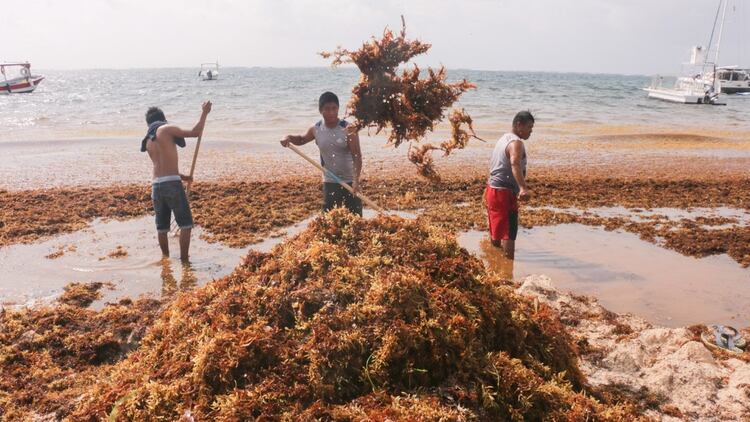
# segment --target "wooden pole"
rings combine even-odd
[[[317,168],[322,172],[330,176],[351,193],[359,198],[373,209],[382,214],[386,214],[388,212],[361,193],[355,192],[351,186],[341,180],[331,172],[323,167],[317,162],[308,156],[293,144],[289,143],[287,147],[291,149],[297,154]]]
[[[191,179],[191,180],[187,185],[187,190],[186,194],[190,195],[189,194],[192,183],[192,179],[196,165],[197,159],[198,154],[201,143],[202,138],[202,134],[203,132],[202,131],[198,138],[195,149],[191,165],[191,167],[189,175]]]

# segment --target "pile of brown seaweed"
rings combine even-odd
[[[57,305],[31,309],[0,311],[0,420],[58,420],[69,414],[76,404],[76,400],[96,382],[110,373],[114,363],[120,360],[136,347],[146,328],[152,324],[160,306],[160,301],[142,299],[137,301],[123,300],[116,304],[107,304],[100,312],[85,308],[100,297],[99,290],[108,283],[97,283],[87,284],[73,283],[67,286]]]
[[[325,58],[332,58],[332,65],[337,66],[346,63],[355,63],[361,72],[360,80],[352,91],[352,97],[348,105],[347,114],[355,118],[353,125],[355,129],[375,128],[378,133],[386,127],[390,127],[388,142],[396,147],[406,141],[418,142],[442,120],[446,109],[452,106],[464,92],[477,87],[465,79],[455,83],[446,82],[446,69],[442,67],[436,71],[428,67],[426,78],[420,79],[421,71],[418,66],[397,73],[398,67],[409,62],[412,58],[428,51],[431,45],[417,40],[406,40],[405,22],[398,36],[386,28],[381,39],[374,39],[363,44],[359,50],[351,51],[339,47],[335,51],[319,53]],[[420,175],[436,181],[440,179],[433,166],[430,151],[434,149],[442,149],[447,156],[455,148],[464,148],[471,136],[475,136],[470,116],[461,109],[454,110],[449,120],[452,128],[451,138],[438,146],[428,144],[418,146],[410,145],[408,157],[417,167]],[[463,123],[468,125],[470,133],[460,127]]]
[[[155,322],[139,348],[87,393],[70,416],[75,420],[251,420],[634,420],[639,418],[631,404],[602,404],[589,395],[577,365],[576,348],[552,309],[515,294],[512,288],[484,270],[481,262],[458,246],[453,235],[423,223],[388,216],[366,221],[338,209],[315,220],[306,231],[267,254],[251,252],[233,274],[176,299]]]

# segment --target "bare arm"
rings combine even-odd
[[[173,125],[169,125],[164,128],[165,132],[169,135],[176,137],[186,138],[197,137],[201,135],[203,131],[205,124],[207,115],[210,113],[212,104],[209,100],[202,105],[202,112],[199,120],[193,128],[189,130],[182,129],[178,127]]]
[[[299,146],[306,144],[310,142],[315,139],[313,127],[310,127],[304,135],[288,135],[280,141],[280,142],[283,147],[287,147],[290,143]]]
[[[352,131],[348,133],[348,143],[349,149],[352,154],[354,162],[354,179],[352,185],[353,190],[357,192],[359,188],[359,182],[361,174],[362,166],[362,157],[359,137],[357,131]]]
[[[523,143],[520,141],[514,141],[509,144],[507,148],[507,152],[509,156],[511,164],[511,169],[514,177],[520,188],[519,199],[526,199],[530,195],[521,166],[522,159],[525,153],[525,149]]]

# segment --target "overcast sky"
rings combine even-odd
[[[277,67],[322,66],[329,64],[314,53],[341,45],[353,49],[371,36],[381,34],[385,26],[399,29],[401,13],[406,16],[408,35],[432,43],[433,48],[417,63],[469,69],[593,72],[635,74],[675,73],[687,59],[692,45],[707,44],[719,0],[316,0],[64,0],[39,0],[24,2],[0,1],[5,6],[0,14],[0,60],[29,60],[38,69],[173,67],[194,67],[217,58],[222,66],[266,66]],[[739,64],[750,68],[750,0],[731,0],[726,20],[721,64]]]

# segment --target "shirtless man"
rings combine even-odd
[[[182,129],[175,125],[167,123],[164,113],[158,107],[150,107],[146,113],[146,121],[148,125],[148,132],[142,141],[141,152],[147,151],[153,163],[152,197],[159,244],[164,257],[169,257],[168,233],[170,228],[172,212],[180,229],[180,257],[186,263],[188,259],[191,231],[193,220],[186,193],[181,181],[191,184],[192,180],[189,176],[180,174],[178,170],[178,157],[177,146],[185,147],[185,138],[197,137],[202,133],[207,115],[211,111],[212,103],[208,101],[202,104],[202,114],[197,124],[190,130]]]

